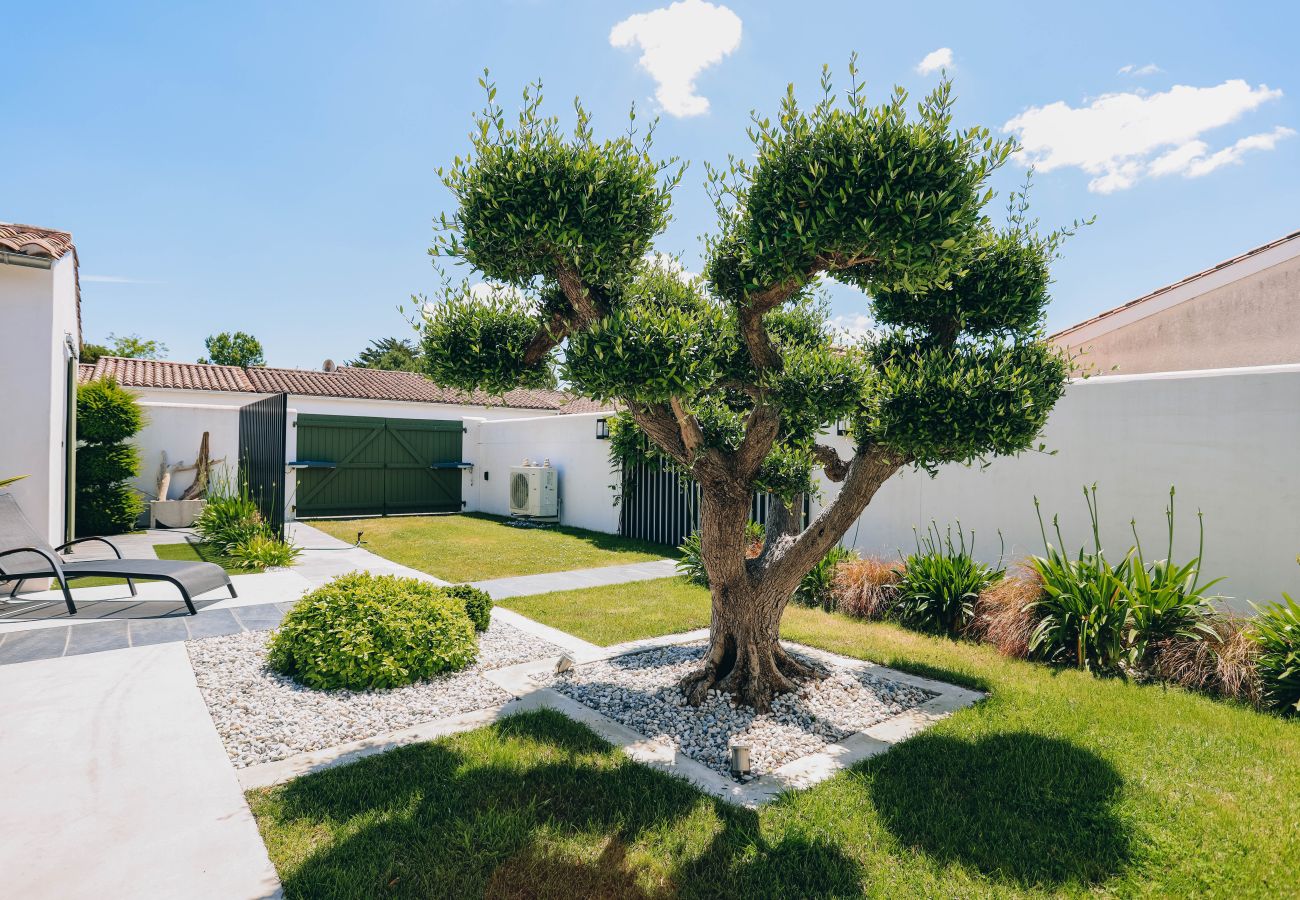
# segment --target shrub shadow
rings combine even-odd
[[[337,834],[281,875],[287,897],[468,896],[517,897],[580,896],[655,898],[679,894],[730,896],[740,893],[814,897],[858,894],[863,880],[860,866],[831,843],[787,836],[770,845],[763,839],[756,814],[703,795],[687,783],[630,761],[589,730],[552,710],[514,715],[481,732],[460,737],[474,744],[474,752],[462,752],[453,741],[412,745],[293,781],[274,791],[277,821],[320,834]],[[649,878],[631,847],[651,830],[655,844],[680,830],[707,839],[702,852],[683,854],[676,866]]]
[[[1114,809],[1124,782],[1109,762],[1069,742],[1026,732],[992,734],[972,741],[949,736],[922,733],[859,767],[869,781],[870,793],[884,826],[906,845],[919,849],[940,862],[958,862],[993,877],[1025,886],[1093,885],[1122,871],[1130,860],[1132,835]]]

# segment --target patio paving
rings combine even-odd
[[[184,645],[172,644],[0,666],[0,717],[5,735],[0,742],[0,797],[0,862],[5,896],[17,898],[221,898],[266,898],[280,895],[277,877],[199,692]]]

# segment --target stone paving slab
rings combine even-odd
[[[0,895],[17,898],[172,900],[247,900],[279,896],[279,882],[195,682],[184,645],[175,643],[0,667],[0,798]]]
[[[472,582],[474,586],[487,592],[494,600],[531,595],[670,577],[676,574],[675,561],[665,559],[655,561],[504,578]]]

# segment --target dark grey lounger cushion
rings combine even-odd
[[[194,597],[214,589],[226,587],[229,583],[226,573],[220,566],[209,562],[135,559],[104,559],[62,563],[63,572],[68,576],[133,577],[143,579],[169,579],[179,582],[190,596]]]

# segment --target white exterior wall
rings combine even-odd
[[[491,421],[466,417],[465,458],[474,463],[474,469],[465,474],[462,494],[467,509],[509,516],[509,473],[512,466],[520,465],[524,459],[541,460],[548,458],[558,471],[559,517],[562,524],[614,534],[618,530],[619,510],[614,504],[616,476],[611,469],[608,440],[596,438],[596,420],[609,417],[607,413],[523,418]]]
[[[193,463],[204,430],[210,433],[210,455],[214,460],[225,457],[232,474],[236,470],[238,457],[238,408],[270,395],[247,392],[144,388],[131,388],[147,415],[148,422],[134,440],[142,455],[142,473],[132,483],[148,499],[154,499],[162,451],[166,451],[169,462]],[[299,414],[316,414],[440,420],[459,420],[467,416],[487,420],[519,417],[521,410],[492,407],[291,395],[287,426],[287,461],[296,459],[296,419]],[[174,474],[168,496],[175,500],[193,481],[192,471]],[[296,490],[292,470],[286,473],[287,505],[292,512]],[[542,413],[540,418],[554,417],[553,413]]]
[[[204,431],[209,432],[209,455],[213,462],[224,459],[224,465],[233,477],[238,465],[239,405],[218,404],[170,403],[141,398],[139,402],[148,422],[132,442],[140,449],[142,463],[140,474],[132,483],[147,500],[162,499],[155,496],[162,454],[165,450],[169,465],[194,463]],[[179,499],[186,488],[193,483],[195,473],[191,471],[173,473],[166,499]]]
[[[1051,416],[1042,440],[1055,455],[1036,453],[996,460],[986,469],[945,466],[933,480],[923,472],[905,471],[887,482],[843,542],[865,553],[891,557],[914,548],[913,526],[923,529],[932,519],[942,527],[959,520],[967,531],[974,529],[977,555],[990,562],[998,559],[1000,528],[1008,561],[1043,552],[1033,501],[1037,495],[1052,542],[1051,517],[1058,513],[1066,548],[1073,552],[1092,541],[1082,486],[1097,483],[1103,547],[1116,563],[1133,543],[1129,522],[1135,518],[1148,560],[1164,557],[1167,542],[1164,512],[1171,484],[1177,488],[1175,560],[1184,562],[1197,553],[1197,509],[1203,510],[1205,525],[1204,570],[1209,577],[1226,577],[1215,590],[1234,599],[1235,608],[1248,609],[1247,601],[1273,600],[1300,589],[1300,403],[1300,365],[1098,378],[1072,383]],[[847,454],[846,438],[828,438]],[[827,497],[838,489],[828,484]]]
[[[76,305],[75,262],[70,252],[47,269],[0,264],[0,415],[4,422],[4,433],[0,440],[0,478],[22,475],[30,476],[8,487],[35,528],[55,544],[62,543],[65,524],[65,433],[67,410],[67,363],[70,355],[65,339],[79,340]]]

